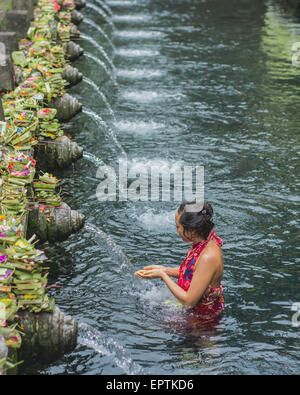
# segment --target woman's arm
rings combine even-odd
[[[169,276],[178,278],[179,274],[179,269],[180,267],[178,266],[173,268],[171,267],[167,267],[165,271],[165,273]]]
[[[134,274],[138,275],[140,274],[142,278],[143,276],[143,274],[148,273],[152,270],[161,270],[167,273],[168,275],[169,276],[178,278],[179,274],[179,266],[175,267],[167,267],[160,265],[152,265],[145,267]]]
[[[210,257],[202,256],[201,259],[201,263],[197,261],[195,270],[191,284],[188,290],[189,291],[185,291],[170,278],[166,271],[158,269],[149,270],[149,272],[144,274],[144,278],[161,278],[166,284],[175,297],[183,304],[189,306],[195,306],[199,301],[206,290],[208,286],[211,282],[216,271],[216,262]]]

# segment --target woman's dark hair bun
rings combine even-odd
[[[184,232],[189,231],[193,231],[200,236],[206,239],[209,235],[215,224],[212,222],[213,210],[212,206],[208,202],[204,202],[203,206],[198,203],[192,202],[183,202],[180,206],[177,213],[181,215],[179,221],[182,226],[183,226]]]

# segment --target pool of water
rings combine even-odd
[[[64,127],[84,149],[88,155],[68,169],[57,174],[63,181],[64,201],[84,214],[89,225],[63,243],[46,245],[51,264],[51,283],[62,287],[51,291],[59,308],[79,320],[79,335],[77,349],[50,365],[22,367],[24,373],[55,374],[299,374],[300,327],[292,326],[292,305],[299,301],[299,189],[300,69],[292,65],[292,44],[300,40],[300,22],[279,8],[275,1],[249,0],[216,0],[156,0],[112,1],[88,0],[89,6],[82,10],[85,20],[80,26],[84,38],[79,42],[88,55],[73,63],[85,76],[85,81],[69,91],[84,104],[85,110]],[[174,216],[178,203],[173,201],[101,202],[96,199],[97,178],[96,171],[100,163],[115,167],[120,157],[127,158],[128,166],[168,166],[180,162],[194,166],[205,166],[205,197],[215,208],[215,232],[223,239],[224,271],[223,285],[226,308],[220,320],[211,327],[198,327],[191,331],[185,324],[183,312],[174,304],[165,304],[172,296],[160,280],[148,281],[134,278],[133,271],[150,264],[180,265],[189,247],[179,239],[175,229]],[[103,18],[110,22],[103,26]]]

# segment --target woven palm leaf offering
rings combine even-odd
[[[39,0],[38,3],[38,7],[40,7],[43,13],[55,14],[56,12],[60,10],[61,6],[58,3],[58,1],[54,1],[49,2],[49,0]]]
[[[51,60],[52,65],[56,67],[61,67],[65,66],[66,62],[65,58],[65,54],[63,46],[57,45],[56,45],[52,47],[50,51],[51,55],[52,55]]]
[[[0,172],[2,176],[1,194],[0,201],[0,208],[3,213],[7,212],[11,214],[18,214],[25,210],[28,204],[26,195],[27,193],[25,186],[33,181],[35,170],[35,162],[32,158],[20,153],[13,154],[7,153],[4,156],[0,164]]]
[[[62,9],[70,13],[71,12],[75,9],[75,5],[74,0],[60,0],[56,2],[60,5],[61,5]]]
[[[71,26],[62,23],[58,23],[57,27],[57,31],[59,38],[62,42],[66,42],[70,41],[71,37]]]
[[[10,284],[12,280],[15,269],[14,265],[12,263],[8,262],[8,256],[5,250],[1,247],[0,250],[0,285],[1,286],[0,291],[1,296],[0,299],[0,303],[5,303],[5,305],[10,306],[10,305],[15,303],[15,298],[13,294],[11,294],[11,289]],[[3,295],[3,293],[8,294],[10,295]]]
[[[21,339],[20,332],[16,328],[17,324],[11,325],[15,320],[17,318],[16,313],[18,309],[17,302],[15,294],[11,292],[12,286],[12,281],[15,269],[12,265],[6,266],[8,255],[0,251],[0,333],[5,339],[7,346],[18,348],[21,344]]]
[[[1,215],[0,213],[0,242],[3,243],[10,244],[14,244],[20,237],[24,237],[22,219],[23,215],[18,216],[14,216],[10,214],[6,213],[2,213]],[[3,262],[5,256],[1,256],[0,259],[0,267]]]
[[[3,106],[4,114],[5,118],[9,118],[13,117],[15,113],[19,111],[19,112],[23,110],[23,98],[17,98],[13,100],[7,95],[4,95],[3,98]]]
[[[25,277],[21,271],[17,271],[12,282],[12,291],[16,294],[18,298],[25,299],[35,299],[39,296],[43,296],[45,293],[47,282],[47,277],[48,273],[43,275],[37,272],[35,273],[23,273],[27,275]]]
[[[25,56],[35,57],[39,57],[43,53],[50,50],[52,45],[52,40],[41,36],[39,36],[35,37],[38,32],[38,28],[36,26],[32,26],[28,29],[27,33],[27,37],[31,40],[28,44],[25,40],[20,45],[19,43],[19,48],[25,46],[26,48],[25,53],[24,51]]]
[[[62,201],[60,196],[56,193],[56,189],[58,185],[59,180],[54,176],[47,173],[45,173],[39,176],[39,180],[33,182],[33,186],[35,193],[36,198],[40,204],[47,206],[56,207],[60,206]]]
[[[4,240],[0,240],[3,246],[0,249],[0,256],[7,256],[6,261],[0,265],[9,269],[13,268],[28,272],[41,272],[42,270],[41,264],[45,259],[43,251],[35,249],[35,244],[37,241],[33,242],[35,238],[35,234],[31,239],[27,240],[23,237],[19,237],[17,241],[13,244],[7,244]]]
[[[62,129],[60,129],[61,125],[58,121],[55,120],[51,122],[40,122],[40,136],[48,137],[52,139],[55,139],[63,135],[64,133]]]
[[[44,40],[42,41],[38,41],[33,43],[30,47],[28,51],[28,56],[32,58],[32,59],[36,59],[36,63],[41,63],[42,59],[48,62],[49,65],[56,67],[60,67],[64,66],[66,62],[65,60],[63,47],[57,44],[53,46],[53,42]],[[29,66],[32,65],[29,58]]]
[[[15,270],[0,267],[0,327],[8,327],[10,323],[16,320],[16,313],[18,309],[15,296],[11,291],[11,284],[12,276]]]
[[[17,303],[18,309],[28,309],[33,312],[48,311],[52,311],[54,307],[55,302],[53,298],[49,298],[46,293],[46,289],[48,281],[47,279],[48,273],[44,274],[41,270],[33,270],[32,272],[19,270],[16,270],[12,282],[12,290],[17,297]]]
[[[11,280],[12,276],[14,272],[14,271],[13,267],[12,269],[4,268],[0,266],[0,290],[2,286],[3,287],[8,286]]]
[[[65,88],[67,84],[67,80],[66,82],[62,77],[61,74],[57,73],[53,74],[49,72],[48,72],[46,76],[45,77],[45,83],[47,83],[50,85],[51,89],[51,98],[56,97],[65,93]]]
[[[18,127],[27,127],[32,124],[35,123],[36,128],[34,129],[37,129],[38,123],[37,121],[36,112],[32,110],[25,110],[24,107],[22,111],[15,111],[15,112],[11,114],[10,118],[13,123]]]
[[[21,337],[21,332],[16,329],[18,323],[15,323],[14,325],[6,327],[0,327],[0,334],[5,338],[6,344],[8,347],[15,348],[19,348],[21,345],[22,340]]]
[[[27,34],[33,41],[38,40],[52,40],[53,34],[51,30],[47,24],[43,24],[39,23],[40,24],[36,24],[34,27],[30,28],[29,35],[27,32]]]
[[[12,245],[0,248],[0,273],[4,272],[0,278],[0,286],[2,277],[2,292],[8,293],[4,297],[8,298],[8,306],[12,305],[9,301],[16,300],[17,309],[23,309],[29,307],[30,311],[38,312],[42,310],[52,311],[55,302],[45,294],[47,282],[47,275],[42,273],[43,268],[40,264],[44,262],[43,252],[35,249],[33,241],[35,237],[34,235],[29,241],[21,237]],[[13,314],[15,307],[9,310],[9,314]],[[10,293],[16,294],[16,298],[12,297]],[[7,338],[7,333],[1,333]]]
[[[4,157],[2,162],[7,171],[7,181],[13,184],[25,186],[27,184],[32,183],[35,173],[35,169],[36,163],[34,159],[22,153],[15,153],[13,154],[6,154]]]
[[[23,51],[14,51],[11,56],[12,56],[13,63],[17,66],[24,68],[27,66],[28,62],[28,57],[27,59]]]
[[[33,145],[37,144],[37,140],[35,138],[36,130],[38,125],[37,121],[33,123],[26,127],[18,127],[13,124],[7,124],[5,134],[3,138],[3,142],[7,145],[11,146],[16,150],[30,150]]]
[[[16,117],[15,113],[19,113],[19,117],[22,112],[27,110],[36,111],[40,106],[39,102],[36,99],[32,98],[20,98],[22,97],[17,98],[13,101],[11,100],[7,100],[7,96],[5,94],[4,96],[3,108],[4,112],[5,118],[11,118]],[[25,121],[29,119],[28,117],[25,117]]]
[[[15,98],[22,98],[31,97],[35,96],[38,92],[42,92],[44,88],[44,82],[42,77],[40,76],[33,76],[35,77],[30,77],[19,86],[15,89],[12,99]],[[6,96],[8,100],[11,97],[7,96]]]
[[[37,116],[39,120],[46,121],[50,121],[54,119],[56,115],[57,111],[56,109],[50,108],[40,108],[37,112]]]
[[[22,188],[18,187],[20,188],[13,188],[9,190],[6,190],[3,194],[3,190],[0,199],[0,209],[2,213],[6,213],[14,215],[17,215],[23,212],[26,208],[28,204],[28,201],[26,195],[26,188]]]
[[[64,53],[64,48],[59,45],[53,45],[53,42],[44,40],[40,41],[36,41],[29,47],[28,52],[28,67],[33,69],[35,64],[42,64],[47,65],[54,67],[64,67],[65,63],[66,63]]]
[[[55,300],[53,297],[49,297],[46,292],[42,295],[36,295],[38,294],[29,295],[31,294],[26,294],[22,297],[18,297],[18,309],[25,310],[25,309],[29,311],[34,313],[38,313],[42,311],[48,312],[52,312],[54,309],[55,304]]]
[[[0,226],[0,241],[9,244],[14,244],[18,240],[20,236],[14,231],[11,228]]]
[[[2,326],[7,326],[8,323],[14,320],[15,316],[15,312],[16,313],[18,309],[15,295],[11,292],[7,292],[4,290],[2,292],[0,287],[0,301],[2,308],[0,324],[1,327],[1,320],[2,322]],[[14,272],[14,271],[10,269],[2,268],[0,265],[0,286],[1,288],[1,284],[6,284],[11,282],[12,276]],[[12,273],[12,274],[6,275],[2,275],[7,271]],[[3,280],[3,278],[7,278],[8,276],[8,280]],[[6,287],[4,286],[3,286],[3,290]],[[9,288],[8,285],[7,288]]]
[[[4,143],[4,138],[6,134],[7,125],[6,122],[4,122],[0,121],[0,145],[3,141]]]
[[[39,135],[53,139],[55,139],[64,135],[64,133],[62,129],[61,128],[61,124],[57,121],[55,120],[51,122],[40,122],[40,130]]]
[[[19,40],[18,45],[19,50],[23,52],[25,56],[25,53],[24,52],[28,53],[29,48],[33,45],[33,44],[32,40],[27,39],[29,38],[26,38]]]
[[[62,11],[58,13],[58,18],[61,24],[68,25],[70,25],[71,21],[71,13],[69,12]]]
[[[30,109],[36,111],[40,108],[40,104],[36,98],[34,97],[30,98],[23,98],[22,101],[23,108],[26,110],[26,109]]]

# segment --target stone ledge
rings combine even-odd
[[[8,11],[6,15],[6,30],[8,31],[12,31],[17,33],[18,38],[23,38],[27,33],[30,23],[29,15],[28,11],[22,10],[15,10],[11,11]]]

